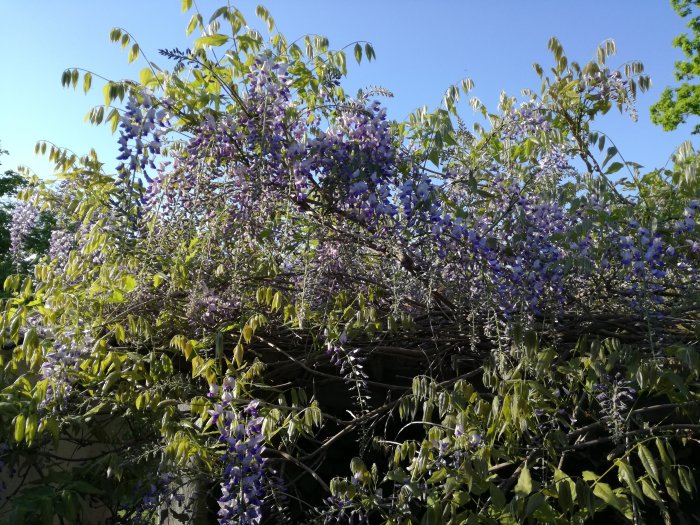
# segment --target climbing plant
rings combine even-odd
[[[254,29],[237,9],[226,5],[207,18],[195,10],[186,31],[199,34],[189,49],[164,49],[147,59],[131,34],[114,28],[110,38],[127,49],[129,61],[144,60],[138,80],[104,81],[105,104],[88,113],[91,123],[112,125],[119,145],[119,164],[112,174],[93,152],[81,157],[44,142],[36,146],[55,163],[54,179],[33,180],[14,216],[13,231],[27,232],[27,216],[47,210],[55,220],[49,250],[31,270],[7,277],[0,326],[2,349],[0,404],[4,490],[0,513],[5,522],[88,523],[96,512],[115,523],[156,523],[168,514],[187,523],[553,523],[694,523],[697,513],[699,279],[700,238],[696,221],[700,197],[690,145],[683,146],[672,166],[650,171],[621,157],[614,143],[592,121],[612,109],[634,114],[635,94],[650,86],[640,63],[613,68],[614,43],[604,42],[591,63],[570,62],[556,38],[550,41],[551,65],[534,67],[540,87],[520,99],[504,95],[494,111],[472,97],[467,108],[459,103],[473,88],[469,79],[449,88],[437,110],[420,109],[403,122],[390,119],[381,101],[391,93],[373,87],[351,96],[342,89],[348,57],[374,59],[374,48],[362,41],[337,51],[320,35],[288,42],[264,7],[256,10],[268,33]],[[72,69],[63,74],[63,85],[91,89],[96,73]]]

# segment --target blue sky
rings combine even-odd
[[[350,94],[367,85],[379,85],[392,91],[396,98],[386,101],[391,119],[402,119],[419,106],[437,107],[447,86],[469,76],[475,83],[474,94],[494,110],[501,90],[516,96],[522,88],[537,89],[539,84],[531,63],[551,64],[547,44],[550,35],[559,37],[569,59],[584,63],[593,57],[597,45],[607,38],[615,39],[619,53],[608,62],[617,67],[630,60],[642,60],[653,82],[652,90],[638,100],[639,122],[635,124],[627,117],[608,116],[596,125],[611,136],[627,160],[634,160],[650,168],[663,166],[676,146],[689,137],[691,124],[671,134],[650,123],[648,109],[666,85],[673,84],[673,63],[682,56],[670,43],[684,28],[684,23],[665,0],[500,0],[429,0],[355,0],[351,2],[308,0],[269,0],[262,3],[269,9],[279,28],[290,40],[311,32],[326,35],[335,49],[360,39],[372,42],[376,52],[376,61],[351,68],[345,87]],[[0,0],[0,7],[5,23],[0,36],[2,81],[0,85],[0,144],[11,153],[0,159],[3,169],[26,165],[42,176],[51,176],[50,165],[33,153],[36,140],[48,140],[81,154],[94,147],[107,166],[115,166],[116,139],[106,127],[94,127],[84,122],[85,113],[93,106],[102,103],[101,85],[95,78],[91,94],[60,87],[61,72],[68,67],[81,67],[112,79],[137,78],[143,61],[128,65],[126,51],[109,41],[109,32],[114,25],[130,30],[148,58],[168,68],[167,61],[158,55],[158,48],[189,47],[185,29],[190,15],[181,13],[180,0],[63,0]],[[251,23],[258,24],[254,12],[259,1],[235,1]],[[219,0],[199,0],[198,5],[205,17],[221,4]],[[467,122],[476,120],[466,100],[461,111]]]

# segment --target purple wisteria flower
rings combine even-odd
[[[140,480],[134,489],[134,496],[140,495],[140,499],[135,509],[130,512],[130,522],[134,525],[148,525],[152,523],[155,515],[160,510],[165,507],[170,508],[183,505],[184,499],[184,495],[178,492],[175,485],[175,476],[169,472],[163,472],[153,481],[144,485]]]
[[[51,235],[49,246],[49,257],[54,260],[58,261],[61,265],[67,262],[71,250],[72,250],[74,242],[74,237],[68,232],[64,230],[54,230]]]
[[[130,95],[119,123],[120,136],[118,141],[120,154],[117,158],[120,162],[117,168],[120,179],[125,179],[140,170],[144,173],[145,177],[149,179],[146,168],[156,169],[153,158],[160,153],[162,135],[167,131],[169,115],[165,109],[156,107],[156,101],[152,94],[144,90]]]
[[[90,351],[93,340],[89,333],[83,334],[78,339],[76,332],[66,332],[61,339],[55,340],[52,346],[45,356],[40,372],[41,379],[47,379],[49,383],[47,387],[45,398],[41,406],[45,408],[52,407],[54,411],[61,411],[66,409],[68,399],[72,392],[75,379],[75,373],[85,357]]]
[[[15,207],[12,216],[10,228],[10,238],[11,240],[10,251],[15,261],[19,261],[23,258],[25,241],[33,229],[36,225],[39,218],[39,211],[35,206],[27,202],[19,202]]]
[[[594,391],[597,391],[596,398],[600,405],[604,418],[606,424],[612,432],[614,437],[618,439],[624,431],[628,411],[634,402],[636,397],[636,391],[631,381],[625,379],[619,372],[614,378],[609,376],[604,377],[602,382],[593,386]]]
[[[209,397],[219,400],[209,412],[212,423],[216,425],[220,433],[219,441],[227,447],[222,458],[224,467],[220,489],[218,520],[221,525],[258,525],[262,519],[262,508],[265,491],[266,478],[262,454],[265,448],[262,427],[263,418],[258,413],[259,402],[251,401],[243,411],[236,411],[232,406],[235,381],[231,378],[227,377],[221,386],[211,385]]]

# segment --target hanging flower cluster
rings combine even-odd
[[[182,505],[184,501],[184,495],[177,491],[175,476],[169,472],[163,472],[152,482],[145,485],[139,481],[134,488],[134,493],[140,495],[140,499],[135,509],[126,509],[129,514],[130,523],[133,525],[148,525],[152,523],[155,515],[164,508],[176,508]]]
[[[73,384],[76,378],[76,373],[85,357],[89,354],[93,340],[89,333],[81,334],[74,332],[67,332],[60,338],[55,340],[50,350],[46,353],[41,369],[41,379],[48,380],[46,395],[42,405],[47,408],[51,408],[55,411],[64,411],[73,389]]]
[[[39,216],[39,211],[35,206],[27,202],[19,202],[16,206],[13,212],[10,228],[10,241],[11,239],[10,251],[15,261],[20,261],[24,253],[24,243],[38,222]]]
[[[65,264],[73,247],[74,241],[74,235],[64,230],[57,229],[52,232],[49,245],[49,257],[57,261],[61,265]]]
[[[583,78],[586,88],[586,98],[594,101],[609,104],[615,103],[624,104],[625,108],[629,113],[632,120],[637,120],[637,111],[633,104],[633,97],[629,97],[629,81],[623,77],[620,71],[604,68],[592,74],[586,74]]]
[[[397,212],[390,199],[396,182],[396,170],[397,154],[395,142],[385,110],[378,102],[374,102],[369,108],[360,108],[352,106],[342,109],[326,132],[309,141],[307,166],[310,173],[314,175],[323,195],[341,209],[347,209],[354,218],[367,225],[375,225],[380,218],[385,216],[392,218]]]
[[[632,382],[626,379],[619,373],[613,377],[608,374],[603,378],[605,381],[592,386],[596,393],[596,398],[599,403],[604,416],[605,424],[610,427],[616,440],[619,440],[623,433],[625,428],[628,413],[636,398],[636,390],[633,386]]]
[[[224,467],[220,489],[218,520],[221,525],[256,524],[261,523],[266,477],[264,470],[262,420],[258,413],[258,403],[253,401],[240,413],[234,410],[232,405],[235,381],[227,375],[221,387],[212,384],[209,396],[219,401],[210,412],[211,423],[216,425],[221,434],[219,440],[226,447],[222,460]]]
[[[167,131],[169,124],[169,115],[163,107],[157,107],[152,93],[143,90],[139,93],[133,93],[129,97],[119,123],[119,147],[120,155],[116,158],[121,162],[117,167],[117,171],[123,183],[138,171],[142,172],[147,179],[149,179],[146,168],[156,169],[154,159],[160,152],[162,135]]]

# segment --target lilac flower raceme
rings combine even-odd
[[[377,101],[368,108],[349,107],[342,109],[332,122],[328,130],[309,142],[310,170],[317,177],[319,188],[339,206],[346,207],[353,217],[365,224],[373,226],[383,217],[393,218],[398,211],[390,198],[396,179],[397,152],[386,112]]]
[[[594,390],[597,392],[596,398],[599,403],[607,425],[610,429],[617,441],[623,433],[626,422],[627,414],[635,399],[636,395],[636,389],[632,386],[632,382],[624,379],[619,373],[614,377],[605,377],[603,382],[594,386]]]
[[[72,393],[76,370],[80,365],[85,356],[89,354],[92,338],[89,334],[80,334],[80,338],[75,332],[69,332],[59,339],[55,340],[51,348],[46,354],[41,369],[41,379],[47,379],[49,382],[42,406],[46,408],[50,407],[55,411],[60,411],[66,408],[68,399]]]
[[[19,202],[16,206],[13,212],[10,228],[10,241],[11,239],[10,251],[15,261],[19,261],[22,257],[24,252],[24,243],[39,219],[39,212],[37,208],[28,202]]]
[[[591,74],[584,75],[583,80],[585,84],[585,98],[589,101],[596,103],[618,103],[625,106],[632,120],[637,121],[637,112],[633,102],[635,97],[630,95],[630,88],[629,81],[623,78],[621,73],[616,70],[610,70],[606,68]]]
[[[471,282],[472,292],[475,299],[488,295],[495,297],[503,314],[509,317],[519,312],[538,315],[545,310],[559,311],[562,305],[564,289],[561,270],[561,262],[566,254],[563,244],[558,239],[575,224],[557,201],[526,193],[518,183],[497,176],[491,183],[489,191],[496,196],[484,212],[476,216],[471,226],[455,219],[452,229],[454,238],[465,251],[463,271]]]
[[[133,491],[141,497],[135,509],[130,509],[130,523],[134,525],[148,525],[152,523],[155,515],[164,507],[172,508],[183,504],[184,499],[184,495],[178,492],[174,483],[175,479],[173,474],[169,472],[158,473],[157,479],[145,484],[138,482]]]
[[[258,416],[258,401],[252,401],[244,410],[239,412],[233,409],[232,404],[235,382],[228,376],[222,386],[214,385],[210,387],[209,397],[218,401],[210,411],[211,421],[220,431],[219,441],[226,447],[222,460],[224,468],[220,485],[221,493],[219,504],[218,520],[221,525],[255,525],[261,523],[263,500],[265,496],[266,478],[262,454],[264,450],[262,430],[262,417]]]
[[[227,433],[222,435],[228,447],[227,451],[224,457],[225,466],[221,488],[222,494],[219,500],[220,509],[218,515],[220,524],[225,525],[232,524],[259,524],[262,519],[262,506],[265,493],[265,475],[263,467],[264,461],[261,454],[264,449],[261,431],[262,418],[256,416],[256,409],[250,405],[245,414],[251,418],[245,421],[231,423],[231,427]]]
[[[58,261],[62,265],[66,263],[74,243],[74,237],[68,231],[56,229],[52,232],[49,245],[49,257],[54,260]]]
[[[152,94],[146,91],[136,94],[129,95],[124,114],[121,116],[119,127],[120,131],[119,146],[120,155],[116,159],[120,161],[117,170],[121,177],[127,177],[140,169],[145,175],[147,166],[155,170],[154,157],[160,153],[162,135],[167,129],[169,116],[166,110],[162,108],[157,108]]]

